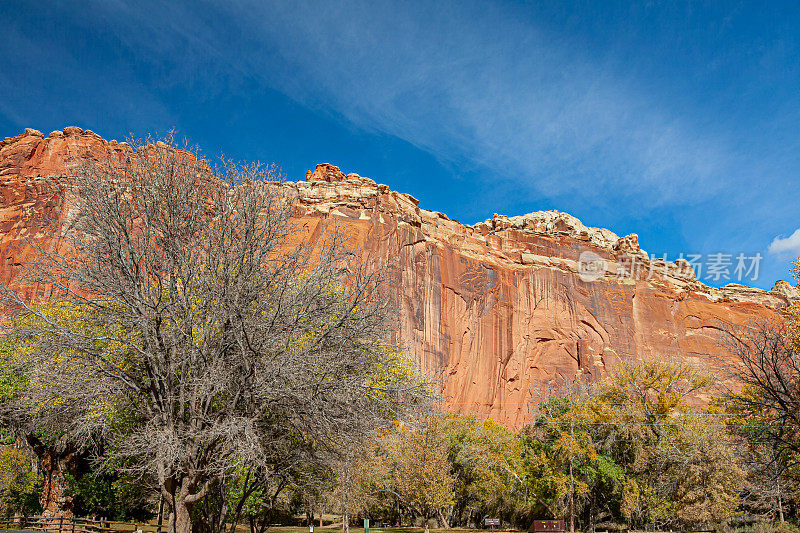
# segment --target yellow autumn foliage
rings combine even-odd
[[[124,368],[130,361],[130,343],[135,341],[135,336],[119,327],[110,327],[100,330],[87,315],[87,308],[74,306],[62,300],[52,299],[29,304],[31,311],[14,317],[11,324],[10,333],[0,339],[0,383],[7,398],[16,395],[30,398],[29,407],[36,412],[70,407],[70,401],[62,397],[36,394],[51,378],[46,369],[55,369],[74,378],[79,382],[81,378],[91,379],[90,366],[76,349],[64,349],[53,352],[51,341],[63,331],[86,339],[86,348],[102,353],[108,362]],[[116,399],[111,397],[95,397],[82,406],[83,415],[87,421],[99,423],[113,423],[119,413]],[[35,356],[41,357],[46,354],[46,365],[37,367],[38,371],[34,373],[26,372],[26,361]],[[107,301],[100,304],[110,305]]]

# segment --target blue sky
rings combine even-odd
[[[208,154],[279,163],[288,179],[299,179],[318,162],[330,162],[418,197],[423,208],[441,211],[467,224],[499,214],[517,215],[546,208],[569,212],[588,225],[606,227],[619,234],[638,233],[643,249],[670,259],[683,254],[763,254],[759,278],[750,284],[767,288],[788,275],[790,258],[800,255],[800,204],[797,200],[800,165],[800,7],[791,3],[530,2],[522,3],[344,1],[340,2],[124,2],[109,0],[98,2],[2,2],[0,41],[0,136],[15,135],[28,126],[47,132],[76,124],[110,139],[176,129]]]

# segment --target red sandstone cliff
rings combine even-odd
[[[298,193],[298,215],[307,221],[311,238],[329,224],[343,224],[355,242],[375,257],[398,260],[397,289],[403,343],[426,370],[442,373],[444,392],[451,407],[516,423],[527,419],[537,385],[554,377],[600,376],[624,356],[680,356],[705,362],[720,351],[718,326],[723,323],[743,323],[755,317],[770,315],[799,295],[785,282],[768,291],[733,285],[716,290],[696,281],[689,265],[651,261],[639,247],[635,234],[620,238],[608,230],[586,227],[572,216],[550,210],[517,217],[498,216],[470,227],[451,220],[444,214],[420,209],[416,199],[354,174],[345,175],[333,165],[318,165],[303,181],[283,184]],[[129,149],[125,143],[107,142],[92,132],[69,127],[45,137],[34,129],[0,142],[0,282],[13,284],[20,265],[32,255],[32,242],[49,248],[56,245],[43,239],[42,226],[50,218],[69,220],[69,206],[59,200],[58,187],[80,157]],[[582,272],[580,258],[588,252],[596,254],[600,271]],[[631,262],[641,267],[631,277],[617,276],[618,270],[630,271]],[[26,287],[30,293],[46,294],[46,288]]]

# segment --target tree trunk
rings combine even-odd
[[[59,452],[56,447],[47,445],[33,435],[27,435],[26,440],[38,457],[43,478],[43,485],[40,500],[43,516],[49,516],[70,518],[74,517],[72,497],[64,494],[69,487],[69,476],[76,480],[80,478],[85,471],[84,458],[73,448],[69,447],[63,451]]]
[[[573,457],[571,453],[570,458],[569,470],[570,480],[570,523],[569,527],[570,533],[574,533],[574,514],[575,510],[574,505],[574,490],[573,463]],[[571,416],[570,421],[570,436],[574,444],[574,421]]]
[[[190,481],[187,477],[183,477],[180,481],[171,481],[168,488],[173,504],[170,511],[168,529],[169,533],[192,533],[192,522],[191,518],[193,503],[186,502],[191,493],[192,487]]]
[[[164,499],[163,494],[159,493],[159,502],[157,518],[157,533],[162,533],[163,519],[164,503]]]
[[[191,506],[183,502],[178,502],[175,511],[175,533],[192,533],[191,510]]]
[[[224,533],[225,529],[226,521],[227,517],[228,505],[226,505],[224,486],[223,482],[219,482],[220,484],[220,502],[221,509],[218,516],[218,522],[215,528],[215,533]],[[238,522],[238,516],[235,521],[232,525],[235,532],[235,527]]]
[[[167,529],[168,533],[175,533],[176,529],[175,518],[175,514],[174,510],[172,506],[170,506],[170,510],[168,516],[168,527]]]
[[[449,523],[448,522],[443,514],[441,509],[437,510],[439,520],[444,528],[446,529],[450,529]]]
[[[572,458],[570,458],[569,472],[570,476],[570,512],[569,529],[570,533],[574,533],[574,486],[573,469]]]

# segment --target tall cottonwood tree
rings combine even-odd
[[[442,511],[445,507],[452,505],[455,480],[452,474],[449,459],[449,439],[444,430],[444,421],[434,414],[423,413],[414,424],[401,424],[386,444],[394,490],[403,503],[424,519],[425,532],[429,531],[429,521],[436,514],[445,528],[449,528]]]
[[[675,524],[705,524],[722,522],[734,515],[745,476],[723,422],[714,412],[701,411],[689,401],[693,396],[713,392],[714,379],[706,370],[688,361],[650,358],[625,360],[608,379],[597,385],[590,407],[590,420],[595,426],[593,436],[599,451],[625,467],[626,479],[622,494],[624,513],[633,524],[654,524],[663,527]]]
[[[60,254],[40,250],[24,281],[52,286],[65,306],[80,314],[81,320],[63,322],[8,289],[4,294],[28,319],[11,334],[33,341],[21,360],[21,369],[34,384],[17,403],[20,414],[36,405],[49,405],[48,416],[68,421],[69,436],[80,446],[100,434],[112,439],[107,456],[132,471],[153,474],[170,509],[169,532],[191,532],[192,509],[233,467],[274,468],[335,453],[337,440],[361,438],[393,416],[400,400],[415,387],[392,378],[397,356],[387,346],[387,301],[381,289],[384,269],[369,265],[349,250],[341,233],[327,232],[310,244],[303,224],[293,217],[294,201],[277,183],[274,168],[225,162],[215,173],[195,151],[176,149],[170,139],[99,159],[84,158],[67,190],[72,211],[64,224],[54,229],[62,243]],[[118,414],[116,425],[106,416],[73,416],[105,403]]]
[[[691,403],[692,396],[710,393],[713,381],[707,372],[686,361],[653,358],[641,359],[628,358],[622,361],[610,376],[585,390],[567,384],[539,406],[536,424],[527,430],[530,436],[528,457],[532,472],[527,476],[537,490],[568,518],[572,513],[588,529],[607,519],[623,520],[633,527],[653,525],[660,527],[695,525],[723,522],[735,514],[744,480],[744,473],[731,438],[727,435],[724,420],[713,412],[702,411]]]

